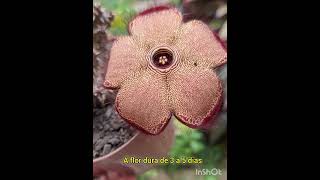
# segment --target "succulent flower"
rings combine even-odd
[[[217,37],[213,33],[208,26],[200,21],[194,20],[184,23],[182,20],[182,15],[177,9],[168,7],[161,6],[146,10],[133,19],[129,24],[129,36],[122,36],[117,39],[112,47],[107,71],[104,84],[105,88],[118,89],[115,105],[119,115],[133,125],[146,133],[154,135],[159,134],[165,127],[173,115],[187,126],[194,128],[205,128],[210,127],[221,106],[222,96],[222,86],[220,81],[214,70],[218,67],[226,63],[227,55],[226,50]]]

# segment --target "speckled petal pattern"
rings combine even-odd
[[[136,17],[133,21],[130,22],[129,26],[129,30],[133,37],[141,47],[143,47],[148,50],[149,48],[158,44],[169,44],[173,43],[176,39],[176,35],[182,22],[182,16],[180,12],[175,9],[169,9]]]
[[[123,36],[125,37],[118,37],[116,41],[114,43],[112,48],[108,65],[108,70],[106,74],[106,77],[104,85],[108,88],[116,88],[120,87],[121,83],[132,76],[133,76],[134,73],[143,69],[147,66],[147,63],[143,54],[141,51],[135,44],[131,37],[127,36]]]
[[[191,64],[195,64],[198,66],[213,68],[221,65],[225,63],[227,59],[227,55],[226,51],[219,41],[207,25],[197,20],[193,20],[182,25],[179,35],[179,38],[177,38],[177,43],[175,46],[179,49],[181,54],[183,58],[181,60]]]
[[[168,105],[169,101],[164,77],[158,76],[155,72],[147,71],[129,80],[122,86],[117,95],[116,102],[116,107],[119,115],[125,119],[130,123],[149,134],[157,134],[161,132],[169,120],[171,116]]]
[[[190,127],[196,128],[197,127],[202,127],[215,116],[216,111],[220,103],[222,94],[222,87],[220,82],[217,76],[213,71],[209,69],[195,68],[190,68],[184,65],[184,67],[175,72],[168,80],[170,85],[170,93],[172,97],[172,104],[174,113],[177,118],[185,124]]]

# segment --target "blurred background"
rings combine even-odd
[[[225,97],[223,108],[219,116],[217,125],[209,131],[203,131],[191,129],[182,124],[176,120],[174,121],[176,128],[176,140],[174,145],[170,152],[170,157],[191,157],[203,159],[203,164],[199,165],[162,165],[146,172],[138,177],[139,180],[191,180],[195,179],[212,180],[226,180],[227,176],[227,138],[226,134],[227,120],[227,67],[226,65],[217,71],[223,81]],[[109,19],[107,33],[109,39],[121,35],[127,35],[127,25],[131,18],[141,11],[154,6],[161,5],[172,5],[179,9],[183,13],[185,22],[191,19],[197,19],[207,23],[212,30],[216,32],[227,46],[227,0],[93,0],[95,4],[99,3],[104,10],[108,13]],[[195,169],[212,169],[217,168],[222,170],[222,175],[211,176],[196,176]]]

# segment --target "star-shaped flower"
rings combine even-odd
[[[184,23],[182,21],[182,15],[177,9],[166,7],[158,7],[147,10],[140,14],[129,23],[129,36],[123,36],[118,38],[112,47],[108,67],[104,84],[107,88],[119,89],[116,99],[116,108],[120,116],[127,121],[145,132],[152,135],[159,134],[165,127],[173,115],[183,123],[192,128],[202,128],[209,127],[210,123],[220,109],[222,97],[222,86],[220,81],[214,71],[216,67],[220,66],[226,62],[227,56],[226,50],[218,39],[209,28],[208,26],[200,21],[194,20]]]

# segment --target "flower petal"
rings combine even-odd
[[[198,20],[194,20],[189,22],[182,25],[180,31],[178,40],[176,46],[180,50],[179,52],[182,57],[181,60],[194,65],[205,67],[214,68],[221,65],[225,63],[227,58],[227,54],[225,49],[220,41],[210,29],[207,25]]]
[[[168,80],[170,88],[171,98],[174,113],[177,118],[182,122],[188,126],[194,128],[205,127],[209,126],[213,119],[217,113],[221,106],[222,92],[222,86],[220,81],[215,73],[211,69],[195,68],[187,68],[186,66],[182,66],[182,68],[177,71],[173,72],[172,76]]]
[[[129,27],[129,31],[135,40],[139,43],[141,47],[148,49],[158,44],[169,44],[176,40],[176,35],[182,22],[182,15],[177,9],[171,8],[169,9],[165,9],[160,11],[156,11],[138,16],[130,22]]]
[[[142,67],[147,67],[147,63],[143,56],[143,54],[139,48],[135,45],[133,40],[132,38],[128,36],[123,36],[125,37],[119,37],[114,43],[111,49],[109,62],[104,85],[108,88],[119,88],[122,82],[132,76],[138,71],[142,69],[144,68]]]
[[[165,78],[151,71],[146,71],[141,73],[133,78],[125,82],[118,92],[116,99],[116,108],[120,116],[136,127],[140,129],[149,134],[159,134],[164,128],[168,122],[171,117],[171,113],[168,106],[169,102],[167,91],[167,87],[165,83]]]

